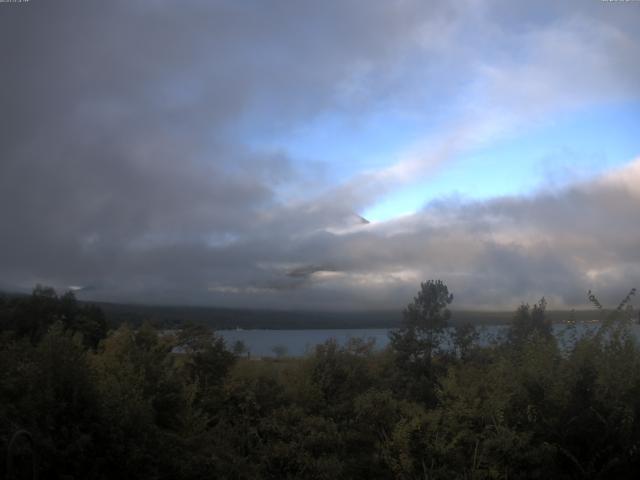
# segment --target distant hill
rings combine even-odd
[[[393,311],[332,312],[318,311],[295,311],[227,308],[210,307],[166,306],[134,305],[126,304],[96,303],[102,308],[111,324],[129,323],[136,324],[147,321],[165,328],[175,327],[185,322],[190,322],[207,325],[215,329],[285,329],[392,328],[398,326],[401,320],[401,312]]]
[[[98,303],[105,313],[111,324],[129,323],[138,324],[144,321],[149,321],[164,328],[176,327],[185,322],[190,322],[208,325],[215,329],[353,329],[362,328],[399,328],[402,318],[402,312],[394,310],[356,311],[337,312],[317,311],[296,311],[222,308],[214,307],[160,306],[124,304]],[[452,310],[451,324],[456,325],[466,323],[478,325],[508,324],[514,315],[514,311],[492,311]],[[573,317],[578,321],[591,321],[598,315],[592,310],[573,311]],[[548,314],[552,321],[557,323],[566,321],[572,313],[568,311],[549,311]]]
[[[175,328],[186,322],[207,325],[215,329],[347,329],[370,328],[395,328],[400,326],[403,313],[399,310],[344,311],[335,312],[321,311],[247,309],[235,308],[179,306],[162,306],[79,301],[79,303],[93,304],[99,306],[104,312],[109,323],[114,326],[126,323],[137,325],[147,321],[161,328]],[[493,325],[508,324],[513,317],[515,311],[496,311],[458,310],[452,309],[451,325],[470,323],[476,325]],[[572,311],[564,310],[546,311],[553,323],[563,323],[572,316],[578,322],[591,321],[597,318],[597,312],[592,309]],[[26,294],[0,292],[0,295],[17,296],[26,296]]]

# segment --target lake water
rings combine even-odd
[[[388,346],[390,329],[325,329],[303,330],[221,330],[217,331],[225,340],[230,349],[237,340],[244,342],[252,356],[260,357],[267,356],[275,356],[274,347],[282,347],[287,356],[302,356],[313,351],[315,346],[333,338],[341,345],[345,345],[350,338],[371,338],[375,340],[375,349],[382,349]],[[478,343],[482,345],[487,345],[491,342],[498,339],[506,333],[507,325],[495,325],[478,327],[480,335]],[[566,325],[553,325],[554,333],[560,341],[567,340]],[[597,324],[577,324],[576,330],[578,336],[597,328]],[[640,337],[640,325],[633,325],[632,330],[638,339]]]

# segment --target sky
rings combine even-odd
[[[196,0],[33,0],[0,4],[0,290],[25,291],[39,283],[63,290],[73,288],[81,299],[121,302],[312,310],[397,309],[409,303],[423,280],[442,279],[453,293],[456,308],[505,309],[545,297],[551,308],[585,307],[588,289],[613,306],[640,280],[640,3],[591,0],[516,2],[509,0],[212,1]]]

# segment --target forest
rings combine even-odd
[[[640,348],[631,331],[633,290],[615,308],[605,309],[590,291],[588,295],[601,322],[588,334],[579,334],[573,318],[565,324],[570,342],[559,342],[552,332],[544,298],[532,305],[522,304],[512,315],[507,335],[488,346],[479,346],[475,326],[458,324],[450,330],[452,295],[442,281],[426,281],[402,313],[402,321],[385,350],[377,351],[367,339],[354,339],[344,346],[329,340],[303,358],[248,359],[239,346],[229,346],[206,325],[186,323],[170,335],[147,322],[136,326],[110,323],[100,307],[79,303],[71,292],[58,295],[52,288],[36,287],[29,297],[0,296],[0,471],[6,478],[77,479],[427,479],[561,479],[636,478],[640,467]],[[451,335],[454,348],[443,348],[444,335]]]

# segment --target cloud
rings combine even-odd
[[[510,1],[425,2],[414,0],[386,2],[284,2],[56,1],[33,1],[19,5],[0,5],[0,49],[3,59],[0,94],[4,122],[0,131],[0,267],[2,284],[14,287],[42,282],[59,286],[92,286],[78,294],[100,299],[316,308],[402,305],[424,278],[442,277],[460,292],[457,298],[470,305],[487,306],[541,294],[553,295],[561,303],[582,302],[581,288],[616,290],[637,278],[637,193],[629,178],[637,178],[637,164],[597,181],[527,198],[502,198],[479,204],[443,200],[414,215],[381,224],[360,222],[356,215],[386,195],[448,166],[460,153],[544,119],[550,112],[621,99],[637,99],[639,82],[637,12],[577,2],[541,2],[516,11]],[[400,111],[427,123],[426,132],[380,167],[369,168],[338,184],[316,177],[317,171],[283,148],[255,148],[254,137],[276,135],[281,138],[330,112],[356,124],[374,113]]]
[[[338,234],[319,232],[286,244],[287,252],[269,249],[269,257],[286,263],[294,277],[306,280],[290,286],[296,293],[286,293],[287,302],[294,305],[313,305],[317,307],[333,297],[333,306],[352,307],[355,299],[368,306],[397,308],[410,299],[420,281],[430,278],[442,278],[455,293],[458,306],[489,308],[509,307],[544,296],[556,307],[587,305],[585,292],[590,289],[600,293],[604,300],[612,304],[640,281],[639,225],[640,163],[639,158],[622,169],[591,181],[575,184],[555,192],[542,192],[526,197],[504,197],[482,202],[440,201],[426,206],[421,212],[392,221],[369,224]],[[282,281],[282,267],[276,263],[262,266],[248,277],[247,284],[260,288]],[[284,299],[271,292],[260,301],[276,304]]]

